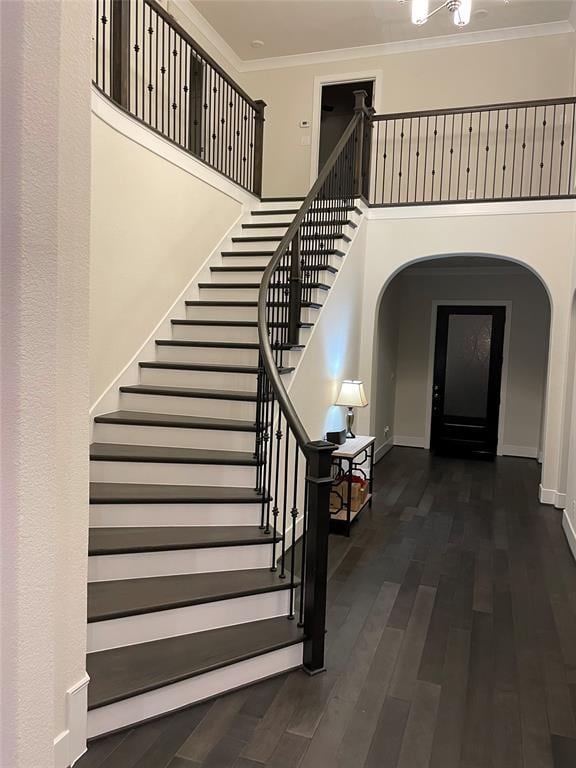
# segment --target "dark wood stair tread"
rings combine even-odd
[[[221,327],[233,327],[254,328],[258,327],[258,321],[224,320],[197,319],[191,320],[176,319],[171,321],[172,325],[188,326],[192,327],[196,326]],[[298,326],[306,328],[311,328],[314,324],[310,322],[301,322]],[[275,327],[287,327],[289,323],[275,323],[273,322],[268,325]]]
[[[229,431],[245,431],[252,432],[256,429],[255,422],[198,416],[175,414],[159,414],[150,412],[120,411],[100,415],[94,418],[96,423],[167,427],[206,429],[213,429]]]
[[[199,371],[218,372],[225,372],[243,374],[258,375],[258,370],[257,366],[228,365],[224,364],[188,363],[181,363],[162,361],[147,361],[138,363],[141,368],[146,368]],[[278,370],[281,375],[295,370],[291,367],[279,367]]]
[[[246,504],[260,504],[263,499],[262,495],[257,493],[253,488],[217,486],[205,486],[141,483],[115,483],[94,482],[90,484],[90,503],[95,504],[153,504],[157,503],[168,504],[217,504],[221,503]]]
[[[87,671],[91,680],[88,690],[88,708],[93,709],[194,677],[198,675],[301,642],[304,634],[295,621],[291,621],[284,617],[269,619],[227,627],[89,654],[87,658]]]
[[[254,301],[212,300],[186,300],[186,306],[203,307],[249,307],[258,308],[258,302]],[[318,308],[323,306],[314,302],[302,301],[302,307],[309,307]],[[288,302],[268,302],[268,306],[276,306],[281,305],[288,306]]]
[[[90,459],[94,461],[120,461],[160,463],[206,464],[211,465],[236,466],[257,466],[258,463],[252,452],[247,452],[159,446],[131,445],[108,443],[93,443],[90,448]]]
[[[242,229],[256,229],[288,227],[290,226],[291,222],[265,221],[267,222],[251,222],[242,224]],[[348,219],[336,218],[329,220],[323,220],[306,219],[306,225],[315,224],[315,223],[323,227],[328,225],[333,226],[344,226],[348,225],[356,228],[357,226],[354,222]]]
[[[255,251],[241,250],[239,251],[222,251],[221,254],[224,257],[243,257],[247,256],[251,257],[260,256],[266,256],[270,257],[274,255],[276,251]],[[301,255],[311,255],[315,256],[320,255],[333,255],[344,256],[345,254],[342,250],[333,248],[323,248],[319,249],[315,248],[313,250],[305,249],[301,249]]]
[[[250,545],[267,545],[280,538],[272,533],[265,534],[258,526],[207,526],[147,527],[111,527],[91,528],[89,532],[89,556],[132,554],[142,553]]]
[[[245,266],[241,265],[239,266],[213,266],[210,268],[212,272],[218,273],[241,272],[247,273],[256,272],[264,272],[266,268],[264,265],[253,265]],[[329,264],[323,263],[303,267],[303,272],[326,271],[334,274],[338,273],[338,269]],[[289,266],[280,266],[277,271],[287,271],[292,268]]]
[[[261,284],[259,283],[199,283],[199,289],[259,289]],[[306,282],[302,285],[307,288],[317,288],[329,291],[330,287],[329,285],[317,282]],[[288,282],[272,282],[269,287],[284,288],[288,286]]]
[[[160,339],[155,342],[157,346],[190,347],[224,349],[244,349],[257,351],[260,345],[256,342],[235,342],[206,340],[188,340]],[[281,348],[285,350],[296,349],[302,349],[303,345],[282,344]]]
[[[209,399],[216,399],[237,401],[256,402],[257,396],[256,392],[225,390],[219,390],[192,388],[176,387],[168,387],[153,385],[128,385],[119,387],[121,392],[126,393],[161,396],[170,396]]]
[[[278,572],[272,572],[269,568],[232,571],[186,574],[158,577],[94,582],[88,583],[88,623],[165,610],[252,595],[284,590],[290,587],[290,578],[280,579]]]

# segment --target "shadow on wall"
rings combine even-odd
[[[540,278],[527,267],[510,259],[485,255],[435,256],[413,262],[397,272],[383,289],[377,312],[374,357],[376,361],[372,385],[371,432],[376,435],[380,456],[394,444],[429,448],[436,309],[437,304],[466,304],[507,305],[508,342],[504,357],[500,408],[499,453],[536,458],[541,454],[548,359],[551,305],[547,289]]]

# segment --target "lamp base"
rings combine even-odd
[[[356,437],[352,430],[354,419],[354,409],[351,407],[349,407],[347,412],[346,421],[346,439],[352,439]]]

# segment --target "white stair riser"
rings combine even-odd
[[[193,341],[201,338],[208,341],[232,341],[246,343],[258,343],[258,334],[257,327],[227,326],[174,326],[173,331],[173,338],[179,340],[188,340]],[[300,331],[300,343],[306,344],[310,333],[310,328],[302,328]]]
[[[240,270],[232,272],[212,272],[212,282],[217,284],[236,283],[247,283],[260,282],[263,273],[246,272]],[[322,282],[329,285],[333,283],[334,273],[324,270],[315,275]],[[287,275],[287,271],[283,274]]]
[[[295,213],[288,214],[280,213],[273,213],[275,214],[259,215],[255,215],[251,214],[247,223],[257,223],[259,224],[266,223],[268,220],[272,222],[281,222],[288,225],[291,224],[295,217]],[[278,210],[292,210],[297,211],[299,205],[297,204],[293,206],[288,205]]]
[[[156,358],[160,362],[204,363],[209,364],[258,366],[258,349],[251,349],[228,347],[204,347],[172,346],[156,345]]]
[[[105,461],[90,461],[90,478],[92,482],[115,483],[127,483],[173,485],[218,486],[224,486],[254,488],[255,484],[256,471],[255,467],[223,465],[167,463],[144,462]],[[224,436],[221,443],[225,444]]]
[[[271,256],[260,256],[240,255],[228,256],[222,255],[222,266],[232,267],[247,266],[267,266],[270,260]],[[323,262],[337,268],[340,266],[342,259],[342,255],[331,253],[333,254],[323,255]]]
[[[305,198],[303,197],[298,199],[290,200],[266,201],[262,201],[259,206],[253,208],[253,210],[265,211],[278,210],[298,210],[302,205]]]
[[[233,242],[231,250],[238,252],[258,252],[262,251],[274,253],[280,244],[279,238],[274,240],[243,240]],[[243,233],[238,237],[252,238],[265,236],[258,234],[247,234]]]
[[[88,738],[93,738],[104,734],[214,697],[225,692],[230,691],[298,667],[302,665],[303,643],[291,646],[231,665],[125,700],[89,711],[88,716]]]
[[[214,418],[234,419],[251,421],[255,420],[256,406],[253,402],[204,398],[120,393],[120,409],[130,411],[169,414],[204,416]]]
[[[90,509],[90,527],[102,527],[193,526],[229,526],[260,525],[261,505],[255,504],[91,504]]]
[[[246,237],[284,237],[288,229],[288,225],[284,226],[271,226],[252,228],[247,228],[239,230],[235,236]],[[352,237],[356,228],[348,224],[344,223],[339,225],[338,229],[338,233],[347,235],[348,237]],[[319,233],[322,233],[322,227],[326,227],[326,219],[320,219],[316,222],[320,228]],[[271,224],[278,223],[275,219],[271,219]],[[325,231],[324,234],[329,235],[329,232]],[[255,222],[261,224],[267,222]],[[338,215],[336,218],[341,219]]]
[[[88,582],[136,578],[249,569],[270,567],[272,556],[272,545],[263,544],[223,547],[210,547],[199,549],[108,555],[93,555],[88,558]]]
[[[289,590],[283,590],[216,601],[174,609],[150,612],[116,619],[88,623],[87,646],[88,653],[153,641],[164,638],[188,634],[282,616],[287,616],[290,608],[290,599]]]
[[[198,320],[245,320],[257,322],[257,307],[233,307],[189,306],[187,309],[187,319]],[[301,316],[303,322],[314,322],[318,310],[304,307]]]
[[[252,228],[245,228],[239,227],[234,236],[247,237],[284,237],[291,221],[287,221],[285,225],[277,226],[271,226]],[[267,224],[267,221],[257,221],[258,224]],[[271,223],[280,223],[275,219],[271,219]],[[261,219],[264,217],[257,217]]]
[[[94,424],[94,442],[124,444],[192,448],[202,448],[208,450],[222,450],[224,444],[227,450],[240,451],[253,451],[255,446],[255,432],[248,432],[195,429],[189,428],[155,427],[136,425],[104,424]]]
[[[252,373],[248,374],[233,372],[220,371],[184,370],[164,368],[140,368],[140,383],[145,384],[163,386],[170,386],[190,388],[211,389],[256,392],[257,384],[257,375]]]
[[[195,326],[181,325],[172,325],[172,338],[175,340],[198,341],[196,340],[215,341],[224,341],[248,343],[258,343],[258,331],[256,326],[244,326],[224,325],[220,326],[202,325]]]
[[[218,286],[214,288],[200,288],[201,299],[215,300],[218,301],[222,300],[239,301],[258,301],[259,287],[252,288],[244,287],[227,288]],[[307,300],[317,303],[323,303],[327,294],[326,290],[314,289],[307,292]]]
[[[246,307],[238,306],[217,306],[187,305],[186,312],[187,319],[196,320],[240,320],[257,321],[257,306],[251,306]]]

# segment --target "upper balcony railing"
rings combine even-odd
[[[106,96],[148,126],[255,195],[261,195],[264,102],[253,100],[190,36],[155,0],[95,0],[93,82]]]
[[[364,184],[364,195],[372,206],[406,206],[474,202],[534,200],[571,198],[576,196],[575,150],[576,98],[558,99],[372,116],[371,174]]]

